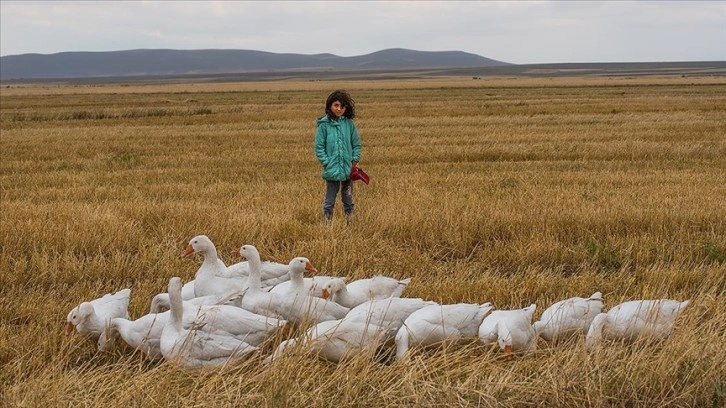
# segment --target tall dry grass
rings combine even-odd
[[[15,86],[1,89],[0,181],[2,208],[0,212],[0,401],[9,406],[493,406],[723,406],[726,399],[726,262],[726,82],[721,78],[603,78],[382,81],[345,81],[95,86]],[[147,313],[151,296],[164,290],[170,276],[191,279],[201,260],[178,257],[188,240],[199,233],[211,237],[225,263],[236,262],[228,250],[242,243],[256,244],[265,259],[286,262],[294,256],[307,255],[322,273],[359,278],[381,274],[414,279],[404,295],[448,303],[492,301],[500,309],[538,303],[537,317],[551,302],[602,290],[607,308],[626,300],[645,298],[693,299],[670,338],[660,344],[611,344],[588,354],[580,338],[555,347],[540,341],[538,352],[507,362],[494,350],[476,345],[416,353],[409,363],[381,364],[362,358],[334,365],[295,353],[266,366],[256,357],[237,367],[188,373],[167,363],[151,364],[126,347],[99,354],[91,340],[63,337],[62,325],[68,311],[78,303],[125,287],[132,287],[131,315]],[[315,122],[329,91],[339,87],[350,89],[357,101],[359,129],[364,143],[362,164],[372,177],[371,185],[356,184],[356,214],[350,227],[343,222],[339,203],[333,225],[321,223],[323,186],[312,150]]]

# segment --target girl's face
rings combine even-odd
[[[340,101],[335,101],[331,104],[330,108],[331,112],[338,118],[345,114],[346,107],[342,105]]]

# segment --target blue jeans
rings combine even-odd
[[[341,200],[345,214],[348,215],[352,214],[354,209],[352,185],[352,181],[350,179],[345,181],[336,181],[326,180],[326,193],[323,208],[323,214],[326,219],[330,219],[332,216],[336,197],[339,190],[341,193]]]

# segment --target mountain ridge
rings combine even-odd
[[[277,53],[256,50],[224,49],[177,50],[173,49],[140,49],[113,51],[72,51],[49,54],[25,54],[0,56],[0,80],[37,79],[55,78],[60,79],[114,77],[216,74],[230,74],[250,72],[274,72],[306,69],[319,70],[359,70],[451,68],[496,67],[513,65],[463,51],[421,51],[399,48],[390,48],[362,55],[344,57],[328,53],[315,54]]]

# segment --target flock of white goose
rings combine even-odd
[[[193,280],[183,285],[179,277],[170,278],[167,293],[158,294],[152,300],[150,313],[131,321],[128,311],[131,289],[125,289],[79,305],[71,310],[67,317],[66,334],[78,333],[98,338],[98,350],[107,350],[119,337],[152,360],[166,359],[187,367],[214,366],[238,362],[261,350],[261,344],[289,323],[298,329],[299,336],[281,341],[274,352],[264,359],[268,362],[297,347],[326,360],[337,362],[362,353],[375,351],[395,343],[395,359],[407,359],[409,348],[463,342],[478,338],[482,344],[497,344],[507,354],[535,350],[538,337],[553,342],[579,334],[585,334],[587,348],[596,347],[603,338],[630,341],[646,336],[655,341],[662,340],[672,332],[676,318],[689,302],[666,299],[629,301],[613,307],[604,314],[601,294],[596,292],[587,298],[575,297],[557,302],[545,310],[538,321],[531,323],[536,305],[514,310],[493,310],[492,304],[442,304],[417,298],[400,297],[411,279],[400,280],[383,276],[347,282],[342,278],[327,276],[303,277],[306,272],[313,274],[318,272],[307,258],[295,257],[288,265],[261,261],[259,253],[253,245],[244,245],[232,252],[247,259],[227,267],[218,257],[215,246],[206,235],[193,237],[182,256],[200,252],[205,257]]]

